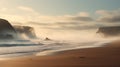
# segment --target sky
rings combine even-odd
[[[95,29],[97,29],[102,26],[116,26],[120,25],[120,0],[0,0],[0,18],[8,20],[12,25],[17,25],[30,26],[34,27],[36,32],[38,33],[36,34],[41,36],[39,37],[45,37],[47,36],[53,38],[60,37],[63,39],[67,38],[70,39],[75,39],[79,37],[80,38],[83,36],[87,38],[89,37],[88,34],[93,32],[94,31],[90,31],[90,30]],[[82,34],[81,31],[84,31]],[[66,35],[63,38],[62,36]],[[86,32],[88,33],[86,34],[87,33],[83,33]],[[88,31],[85,30],[89,30],[89,31]]]
[[[21,6],[29,7],[39,12],[39,13],[50,15],[59,15],[70,14],[74,14],[82,11],[86,11],[92,13],[97,10],[102,10],[100,9],[105,10],[103,9],[108,10],[113,10],[118,9],[120,5],[119,6],[120,0],[1,0],[1,7],[4,7],[2,6],[9,8],[15,8]]]
[[[37,27],[46,29],[57,30],[76,30],[91,29],[102,26],[117,25],[119,24],[120,20],[120,0],[0,0],[0,18],[6,19],[12,23],[12,24],[17,25],[28,25]]]

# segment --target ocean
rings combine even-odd
[[[0,40],[0,57],[1,59],[8,58],[20,57],[27,56],[32,56],[30,55],[39,56],[48,55],[53,53],[56,52],[62,51],[75,49],[79,49],[90,48],[103,46],[112,41],[117,39],[119,38],[114,37],[116,38],[105,38],[98,36],[93,36],[91,35],[95,35],[95,31],[94,34],[90,35],[92,34],[87,35],[83,33],[79,33],[79,37],[77,34],[73,39],[73,36],[68,38],[69,37],[65,37],[64,35],[63,39],[61,38],[56,39],[54,38],[51,40],[46,40],[39,38],[35,39],[31,39],[17,40]]]

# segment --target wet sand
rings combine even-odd
[[[120,67],[120,41],[114,41],[116,42],[108,43],[106,46],[102,47],[93,48],[81,49],[74,50],[64,51],[57,53],[53,55],[47,56],[36,56],[38,57],[34,56],[21,58],[12,59],[8,60],[1,60],[0,63],[0,67]]]

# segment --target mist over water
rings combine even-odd
[[[54,40],[62,41],[66,41],[79,43],[84,42],[99,41],[109,40],[107,41],[117,39],[120,37],[105,37],[98,33],[96,33],[98,29],[91,29],[89,30],[68,30],[70,31],[64,30],[56,30],[52,31],[54,30],[51,30],[47,31],[49,30],[42,32],[38,33],[40,32],[38,30],[37,34],[40,39],[42,36],[43,40],[46,36],[47,37]]]
[[[47,55],[54,52],[67,50],[76,49],[90,48],[95,47],[99,47],[105,45],[107,43],[111,42],[111,41],[119,39],[118,37],[110,38],[106,38],[102,37],[98,34],[96,34],[97,29],[91,29],[93,30],[88,30],[72,31],[73,30],[69,31],[53,31],[49,30],[48,32],[48,30],[43,32],[37,31],[36,33],[38,37],[37,39],[30,39],[26,38],[25,40],[25,38],[22,40],[17,39],[15,40],[5,40],[7,41],[0,40],[0,58],[13,57],[23,56],[32,55],[40,56],[43,55]],[[50,38],[52,40],[45,40],[46,37]],[[25,35],[24,37],[26,37]]]

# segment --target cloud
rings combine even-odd
[[[34,25],[37,26],[35,25],[40,26],[46,26],[53,25],[53,23],[46,23],[34,22],[30,21],[32,22],[28,22],[25,24],[30,25]]]
[[[85,17],[89,17],[90,16],[88,12],[81,12],[77,14],[80,16]]]
[[[49,29],[58,30],[56,29],[63,30],[69,30],[67,29],[72,30],[88,29],[85,27],[88,27],[90,23],[91,25],[92,21],[94,21],[92,18],[87,15],[88,16],[82,16],[78,14],[76,15],[70,15],[56,16],[47,16],[43,15],[42,17],[42,15],[37,17],[37,19],[40,19],[37,21],[34,20],[27,23],[26,24],[26,25],[30,25],[39,26],[41,28]],[[83,24],[86,24],[89,23],[87,26],[85,25],[82,27]],[[89,29],[94,28],[90,26],[89,28]]]
[[[69,20],[80,21],[92,21],[94,20],[90,17],[85,17],[79,16],[75,16],[73,17],[69,17]]]
[[[32,8],[31,7],[23,6],[17,6],[13,8],[11,7],[12,8],[8,8],[4,7],[0,8],[0,17],[8,20],[12,22],[19,22],[24,23],[30,21],[34,21],[32,20],[37,21],[39,21],[38,18],[40,16],[39,12],[38,12]]]
[[[95,12],[100,15],[100,16],[97,21],[104,22],[114,22],[112,23],[116,22],[120,22],[120,9],[111,11],[103,10],[99,10]]]
[[[44,15],[40,14],[40,12],[38,12],[32,8],[31,7],[23,6],[18,6],[15,8],[10,8],[12,9],[4,8],[0,9],[0,15],[1,17],[6,19],[13,23],[13,25],[15,24],[19,25],[17,24],[23,25],[27,25],[36,26],[42,28],[49,29],[58,30],[56,29],[63,30],[69,30],[67,29],[72,30],[88,29],[93,28],[93,26],[89,26],[92,21],[93,23],[94,19],[91,17],[90,17],[89,13],[85,12],[81,12],[77,13],[74,15],[69,15],[71,14],[67,15],[56,16]]]
[[[27,25],[31,25],[40,26],[38,27],[48,29],[57,30],[76,30],[91,29],[96,28],[96,26],[91,23],[95,20],[93,18],[88,15],[88,13],[85,14],[84,12],[84,15],[82,14],[83,12],[80,14],[74,15],[70,15],[56,16],[39,16],[36,18],[40,20],[38,21],[32,21],[27,23]]]
[[[86,30],[93,29],[97,29],[98,27],[94,25],[88,25],[90,24],[86,25],[65,25],[53,26],[41,27],[44,28],[55,30]]]
[[[42,23],[47,22],[54,22],[52,23],[57,22],[82,22],[86,21],[84,22],[88,21],[92,21],[94,19],[89,16],[89,13],[85,12],[81,12],[76,14],[77,15],[67,15],[55,16],[43,15],[39,12],[38,12],[32,8],[31,7],[23,6],[18,6],[15,8],[0,8],[0,15],[4,18],[9,19],[12,21],[13,20],[13,21],[17,22],[20,21],[18,22],[23,22],[21,21],[27,22],[31,21],[36,22],[44,22]],[[16,19],[15,21],[13,18],[12,20],[10,18],[12,17],[17,17],[15,19]],[[19,20],[17,21],[16,20]]]
[[[78,14],[74,15],[67,15],[63,16],[66,20],[71,21],[81,22],[85,22],[89,21],[90,22],[95,20],[88,14],[90,13],[84,12],[79,12]]]
[[[95,23],[91,23],[77,22],[60,22],[50,23],[46,23],[32,22],[28,22],[27,25],[31,24],[37,26],[41,27],[40,28],[41,30],[41,28],[55,30],[84,30],[87,29],[85,30],[89,29],[93,29],[97,28],[97,25]]]
[[[33,25],[44,26],[52,26],[57,25],[61,26],[66,25],[79,25],[84,23],[76,22],[59,22],[49,23],[51,22],[46,23],[34,22],[27,22],[28,26],[29,24]]]
[[[21,10],[32,12],[34,12],[34,10],[32,8],[24,6],[19,6],[18,8]]]

